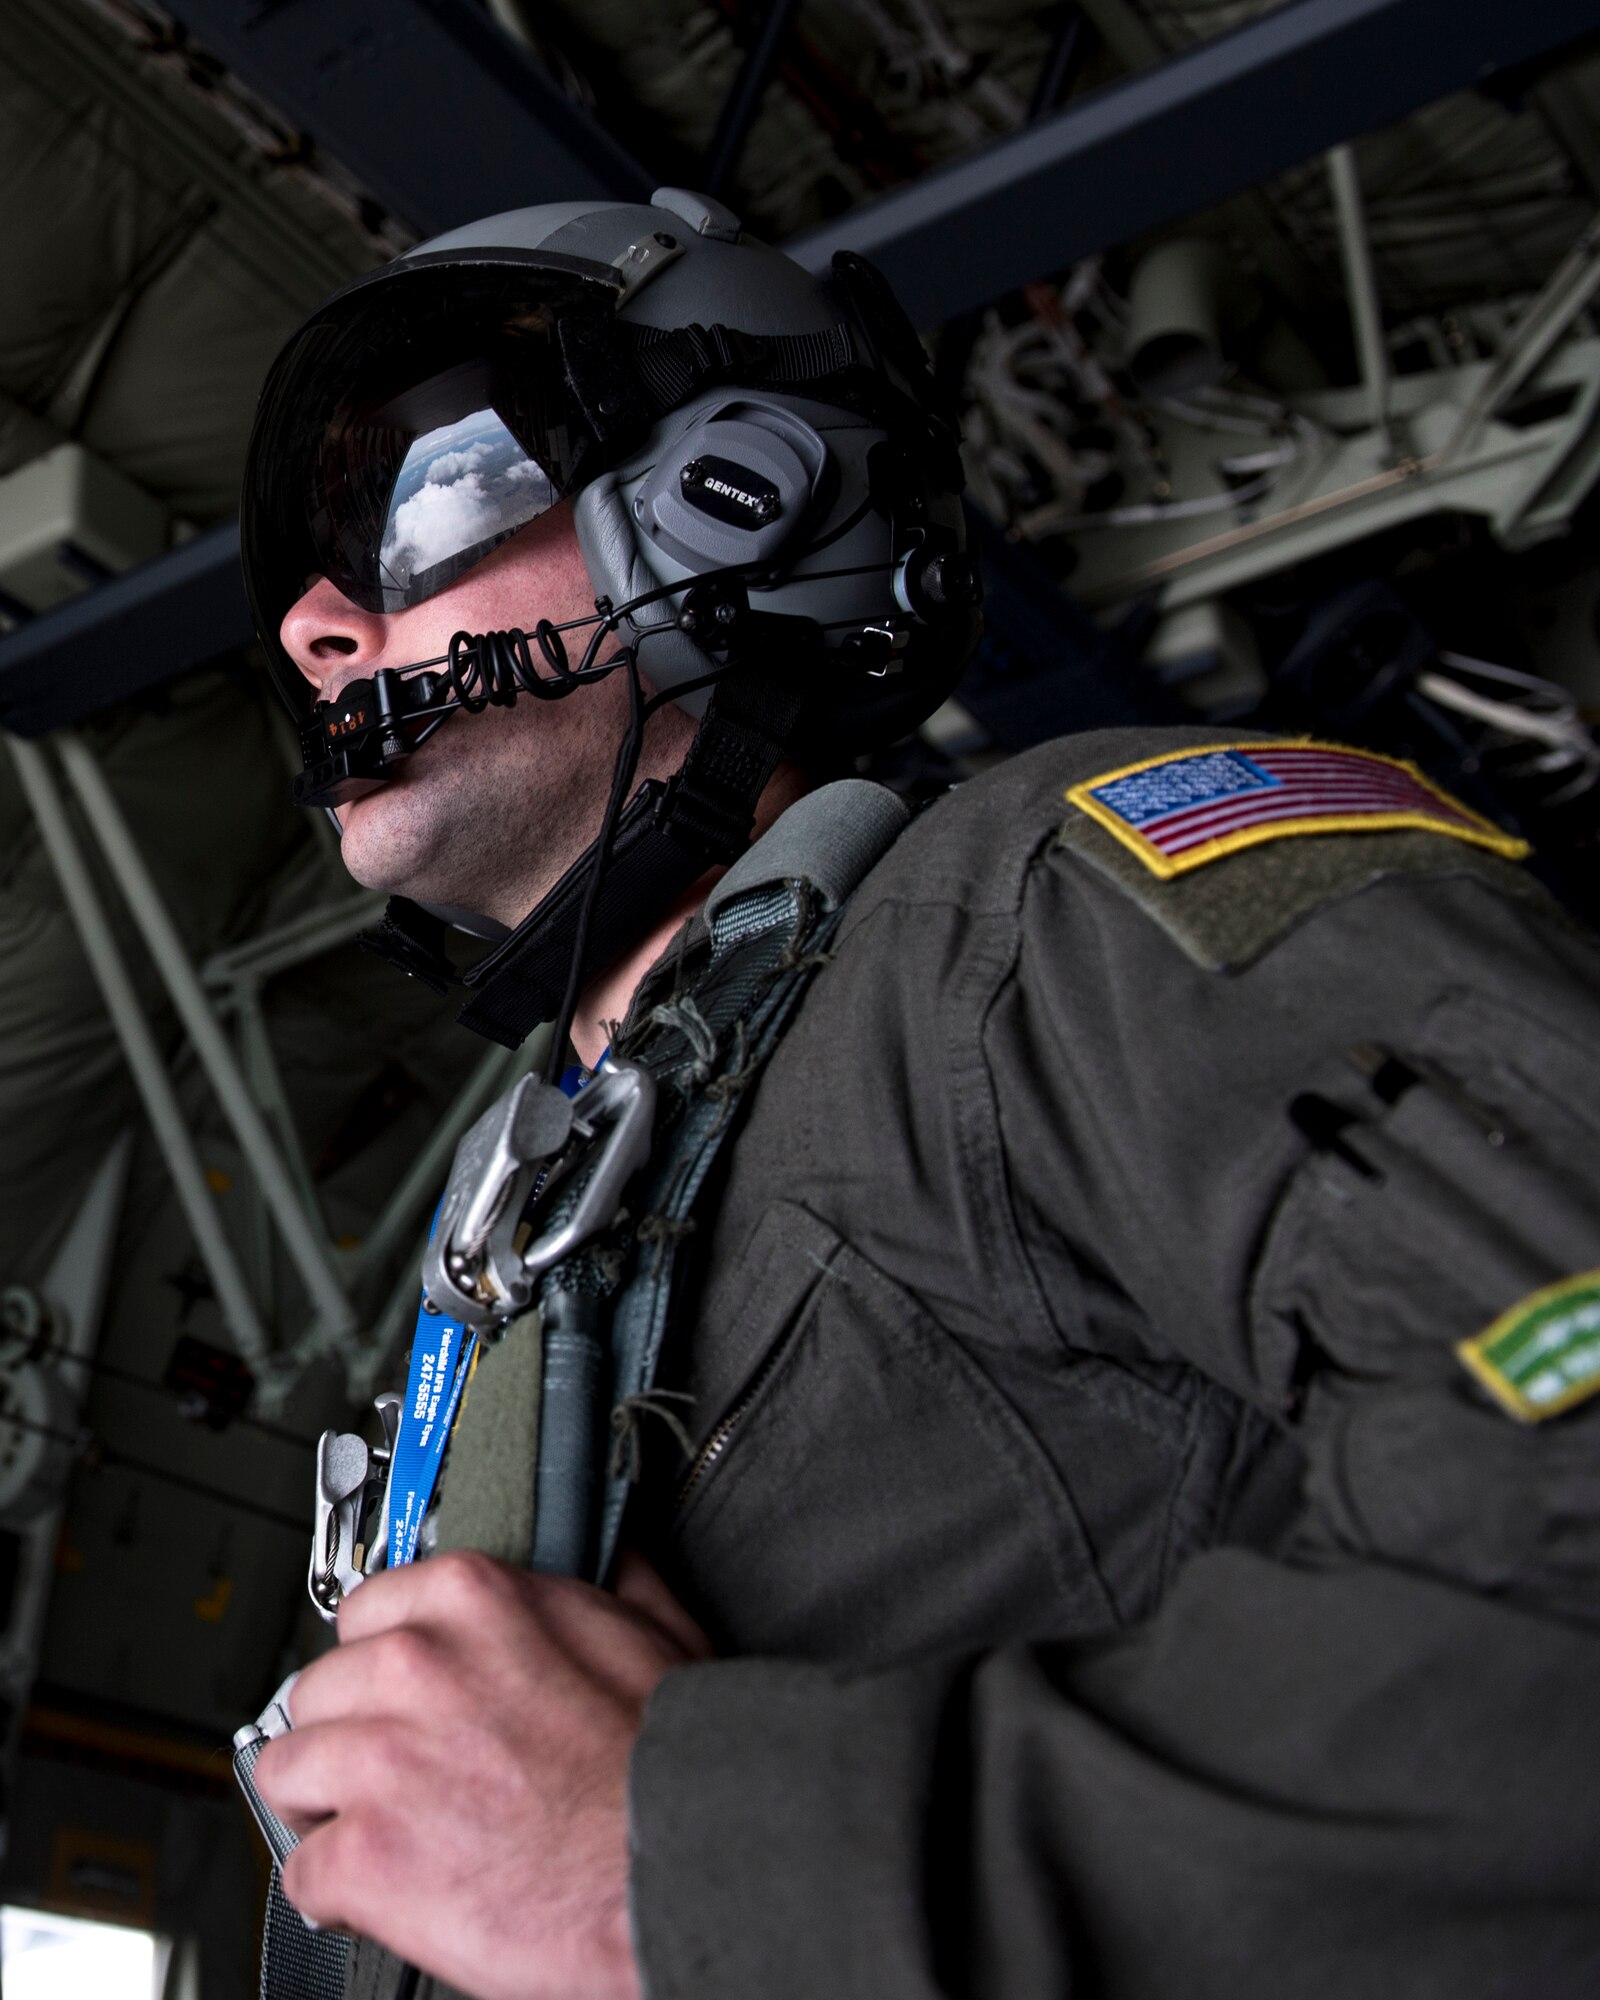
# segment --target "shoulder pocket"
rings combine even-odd
[[[1308,1101],[1326,1111],[1326,1135],[1292,1178],[1272,1221],[1253,1287],[1253,1313],[1265,1380],[1282,1379],[1286,1342],[1298,1326],[1309,1328],[1319,1350],[1355,1374],[1409,1372],[1457,1380],[1453,1348],[1535,1287],[1600,1262],[1600,1058],[1537,1017],[1461,989],[1443,995],[1409,1048],[1363,1051],[1373,1072],[1370,1090],[1340,1089],[1338,1106],[1316,1095]]]
[[[1594,1451],[1600,1403],[1592,1400],[1538,1425],[1521,1425],[1495,1404],[1461,1359],[1460,1345],[1551,1282],[1600,1266],[1600,1182],[1594,1131],[1600,1116],[1600,1066],[1593,1052],[1504,1004],[1461,991],[1444,997],[1411,1049],[1397,1051],[1361,1114],[1347,1115],[1293,1175],[1269,1230],[1252,1292],[1252,1316],[1264,1380],[1275,1380],[1308,1450],[1309,1535],[1553,1607],[1590,1606],[1600,1567],[1600,1463]]]

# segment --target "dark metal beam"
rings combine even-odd
[[[27,738],[43,734],[247,644],[254,630],[242,580],[237,523],[228,523],[93,590],[86,596],[40,616],[0,638],[0,727]]]
[[[737,163],[783,48],[783,40],[800,0],[769,0],[717,122],[703,178],[703,192],[719,196]]]
[[[835,247],[859,248],[881,262],[920,324],[938,325],[1048,271],[1211,204],[1329,146],[1496,72],[1536,61],[1594,30],[1590,0],[1293,0],[1260,20],[1134,77],[785,246],[814,269],[825,268]],[[647,195],[650,178],[468,0],[170,0],[195,38],[414,226],[430,233],[498,208],[541,199]],[[0,639],[0,726],[34,735],[238,647],[252,636],[231,524]]]
[[[1065,96],[1080,67],[1092,34],[1078,0],[1065,0],[1056,10],[1051,27],[1051,39],[1033,87],[1028,112],[1028,123],[1035,123],[1056,110]]]
[[[784,245],[811,270],[824,271],[837,248],[861,251],[882,267],[918,325],[932,328],[1080,258],[1194,213],[1337,144],[1504,70],[1536,61],[1595,31],[1594,0],[1292,0],[1269,14],[1159,64]]]
[[[496,211],[546,201],[610,196],[646,200],[654,184],[645,169],[559,88],[538,62],[469,0],[166,0],[193,39],[347,170],[399,219],[427,237]]]
[[[1155,616],[1153,602],[1138,604],[1112,628],[1102,628],[1064,593],[1029,547],[1010,541],[997,524],[975,507],[968,507],[968,530],[980,559],[985,585],[984,635],[955,692],[955,698],[999,749],[1014,753],[1057,736],[1093,728],[1158,724],[1193,718],[1140,662]]]
[[[469,0],[173,0],[173,10],[193,39],[341,164],[401,221],[429,235],[495,210],[550,199],[649,198],[651,177]],[[59,726],[246,644],[253,631],[239,569],[237,525],[230,523],[0,638],[0,726],[29,737]]]

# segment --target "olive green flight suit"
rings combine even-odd
[[[657,1423],[624,1531],[649,1552],[727,1657],[669,1674],[650,1704],[631,1773],[633,1921],[648,2000],[1034,2000],[1593,1999],[1600,1963],[1600,1396],[1533,1424],[1503,1410],[1456,1351],[1525,1298],[1600,1263],[1600,953],[1513,863],[1446,835],[1393,830],[1278,838],[1163,881],[1064,796],[1073,785],[1217,732],[1099,733],[1039,748],[934,805],[870,872],[794,1022],[746,1098],[658,1380],[684,1396],[692,1455]]]
[[[670,1674],[651,1703],[632,1771],[634,1925],[649,2000],[910,2000],[919,1997],[1277,2000],[1356,1995],[1563,2000],[1600,1993],[1600,1397],[1533,1425],[1504,1412],[1454,1351],[1531,1292],[1600,1263],[1600,954],[1512,863],[1440,834],[1371,832],[1277,839],[1163,882],[1063,797],[1068,786],[1217,732],[1097,734],[1042,747],[924,813],[857,890],[836,950],[752,1093],[706,1248],[701,1286],[661,1380],[694,1396],[689,1465],[660,1426],[629,1525],[729,1658]]]

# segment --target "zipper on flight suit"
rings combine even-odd
[[[696,1455],[677,1492],[674,1511],[680,1514],[704,1478],[720,1460],[736,1432],[792,1343],[799,1324],[798,1316],[795,1323],[777,1340],[733,1404],[715,1426]]]

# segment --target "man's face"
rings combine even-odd
[[[521,696],[514,706],[452,715],[386,786],[339,809],[344,862],[355,879],[369,887],[482,912],[511,926],[522,920],[596,835],[629,708],[626,675],[622,670],[553,704]],[[567,505],[563,502],[519,531],[445,591],[401,613],[369,613],[353,605],[329,580],[319,577],[285,616],[280,631],[283,646],[321,699],[329,699],[349,682],[444,654],[454,633],[533,628],[542,617],[557,623],[594,614],[594,596]],[[639,776],[668,776],[681,762],[695,727],[685,712],[669,704],[649,724]],[[574,634],[575,659],[587,634]]]

